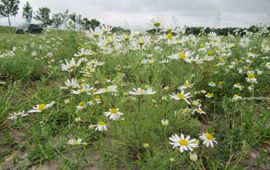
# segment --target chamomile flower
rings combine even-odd
[[[134,88],[133,87],[133,91],[129,91],[128,94],[131,95],[151,95],[157,93],[151,88],[147,88],[146,90],[141,88],[136,88],[138,89]]]
[[[62,89],[68,89],[66,90],[73,89],[80,88],[80,86],[77,80],[73,78],[71,79],[67,79],[65,82],[65,86],[63,87],[59,87]]]
[[[205,96],[208,98],[213,98],[214,97],[214,93],[210,93],[208,92]]]
[[[111,33],[111,32],[113,28],[112,26],[106,25],[104,23],[101,27],[101,29],[103,33],[103,34],[107,34]]]
[[[87,143],[82,141],[82,139],[80,138],[75,139],[77,138],[75,138],[73,138],[69,140],[68,143],[70,145],[75,145],[73,146],[78,145],[87,145]]]
[[[21,112],[14,112],[9,115],[8,119],[10,120],[14,120],[18,118],[19,117],[24,117],[28,115],[28,113],[24,111],[19,111]]]
[[[186,60],[190,57],[192,56],[193,52],[189,51],[185,51],[187,52],[180,52],[176,54],[170,55],[172,56],[168,56],[169,59],[174,60]]]
[[[81,102],[76,106],[77,110],[81,110],[87,107],[87,104],[85,102]]]
[[[206,114],[206,112],[202,110],[201,106],[199,105],[200,106],[196,107],[192,113],[194,114],[195,112],[199,114]]]
[[[97,104],[100,104],[101,102],[101,97],[98,95],[97,95],[93,97],[93,101]]]
[[[161,121],[161,125],[164,126],[168,126],[169,122],[168,119],[162,119]]]
[[[180,152],[188,151],[190,151],[188,150],[193,151],[193,149],[198,147],[198,140],[194,139],[190,139],[190,136],[186,136],[185,138],[184,134],[181,134],[180,137],[176,134],[174,135],[173,135],[169,138],[171,142],[169,143],[174,146],[172,147],[175,148],[176,148],[180,150]]]
[[[151,59],[143,59],[141,62],[141,64],[150,64],[148,65],[154,64],[155,60]]]
[[[186,80],[184,84],[179,86],[177,89],[182,90],[186,90],[184,89],[190,88],[194,85],[192,84],[190,84],[189,81]]]
[[[108,110],[110,111],[104,112],[104,113],[106,117],[108,117],[113,120],[119,120],[123,114],[123,113],[119,111],[119,108],[112,108],[110,109]]]
[[[83,49],[79,49],[81,50],[77,53],[73,55],[76,57],[80,57],[89,56],[93,54],[93,52],[91,50],[82,48]]]
[[[161,27],[161,21],[159,20],[160,19],[155,18],[151,19],[152,27],[153,25],[156,29],[157,28]]]
[[[107,88],[102,88],[93,93],[93,94],[98,95],[96,94],[110,93],[118,92],[117,87],[117,85],[110,85],[112,86],[107,86]]]
[[[240,84],[241,83],[236,83],[235,85],[234,83],[234,88],[238,88],[241,92],[244,88],[245,87]]]
[[[232,101],[236,101],[242,99],[242,97],[238,94],[234,94],[232,100]]]
[[[257,80],[254,72],[252,71],[248,71],[246,81],[252,83],[257,83]]]
[[[174,99],[178,101],[179,100],[183,100],[188,104],[192,104],[188,101],[188,97],[189,99],[191,97],[189,92],[187,93],[184,92],[184,90],[182,90],[181,93],[173,94],[169,96],[173,99]]]
[[[216,83],[213,81],[212,81],[208,83],[209,86],[214,87],[216,86]]]
[[[193,161],[197,161],[198,157],[196,153],[194,152],[192,153],[191,151],[190,155],[190,159]]]
[[[210,147],[208,146],[213,147],[214,147],[214,144],[217,143],[217,142],[214,137],[212,133],[206,132],[208,133],[202,133],[199,138],[202,140],[203,140],[203,144],[207,146],[205,147]]]
[[[43,111],[53,106],[55,103],[53,100],[51,103],[47,104],[37,104],[37,105],[33,107],[33,109],[28,111],[28,113],[42,112]]]
[[[100,121],[96,124],[98,125],[94,125],[96,126],[95,131],[107,131],[107,126],[105,122],[104,121]]]
[[[95,27],[97,28],[91,29],[90,30],[87,34],[91,37],[97,39],[101,36],[103,32],[100,27]]]
[[[66,60],[65,59],[65,64],[61,64],[61,69],[62,71],[73,72],[76,68],[80,66],[83,60],[81,59],[77,60],[79,61],[77,63],[73,57],[69,62]]]
[[[94,88],[89,86],[89,85],[85,83],[81,85],[79,89],[75,90],[72,90],[72,93],[75,94],[80,94],[86,92],[86,93],[94,89]]]

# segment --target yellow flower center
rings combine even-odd
[[[220,59],[221,64],[222,63],[225,63],[225,59]]]
[[[138,44],[142,46],[145,42],[143,37],[140,37],[138,41]]]
[[[99,34],[98,33],[94,33],[93,37],[94,36],[96,38],[100,37],[99,36]]]
[[[112,114],[116,114],[118,111],[118,109],[116,108],[111,108],[110,111]]]
[[[143,89],[140,89],[136,90],[140,93],[142,93],[146,91]]]
[[[85,106],[85,102],[81,102],[80,101],[79,106],[84,107]]]
[[[105,122],[103,121],[101,121],[99,122],[98,123],[99,126],[104,126],[105,124]]]
[[[223,86],[224,82],[220,82],[222,81],[218,82],[218,84],[221,88]]]
[[[154,25],[154,27],[160,27],[161,23],[160,22],[156,22],[152,25]]]
[[[212,97],[215,95],[212,93],[207,93],[207,96]]]
[[[38,105],[38,110],[42,111],[43,110],[45,109],[46,105],[45,104],[42,104]]]
[[[170,33],[167,34],[167,39],[171,40],[173,37],[174,36]]]
[[[184,53],[179,53],[178,55],[179,59],[185,59],[186,58],[186,54]]]
[[[202,113],[204,111],[200,108],[198,109],[197,110],[198,113]]]
[[[208,140],[213,140],[214,138],[212,134],[210,133],[206,133],[205,135]]]
[[[208,51],[207,55],[209,56],[213,56],[214,54],[214,52],[212,51]]]
[[[180,99],[185,99],[185,95],[183,94],[177,94],[177,97]]]
[[[180,139],[179,142],[180,146],[181,145],[187,146],[189,144],[187,140],[183,139]]]
[[[248,78],[253,79],[255,78],[255,75],[253,73],[249,73],[251,74],[248,74]]]
[[[188,87],[189,85],[189,83],[186,83],[182,86]]]
[[[129,40],[130,38],[128,34],[125,34],[124,37],[125,40]]]
[[[112,36],[107,36],[106,38],[106,42],[109,44],[112,43]]]

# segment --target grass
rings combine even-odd
[[[80,32],[68,31],[46,30],[42,35],[16,35],[4,27],[0,27],[0,95],[0,163],[0,169],[25,169],[41,167],[52,169],[87,169],[91,168],[102,169],[180,169],[237,169],[269,169],[269,142],[270,130],[269,121],[270,115],[269,82],[270,70],[266,67],[270,53],[265,46],[269,42],[270,34],[260,32],[246,37],[251,41],[246,45],[239,43],[243,37],[228,36],[224,37],[211,37],[211,35],[201,35],[196,37],[181,35],[173,38],[182,42],[168,43],[174,40],[159,39],[159,35],[143,35],[146,41],[150,37],[149,42],[145,41],[144,48],[139,48],[137,40],[140,35],[136,35],[128,41],[110,41],[111,35],[106,34],[107,41],[104,46],[101,39],[97,39]],[[199,158],[195,161],[190,159],[190,151],[181,152],[177,149],[173,149],[169,138],[175,134],[183,133],[199,140],[199,133],[208,132],[212,134],[217,142],[213,148],[206,147],[201,140],[199,146],[193,150]],[[159,63],[170,56],[187,50],[194,51],[194,56],[199,55],[202,59],[207,53],[215,56],[214,60],[209,61],[199,64],[194,61],[190,63],[183,60],[171,60],[167,63]],[[72,94],[70,90],[61,89],[67,79],[75,78],[80,83],[82,88],[87,85],[94,88],[87,93],[82,90],[80,94]],[[13,121],[9,119],[12,112],[28,111],[38,104],[47,104],[55,100],[54,106],[37,113],[31,113],[24,117],[19,117]],[[176,89],[187,81],[194,86],[185,89],[185,93],[189,92],[192,97],[188,99],[192,104],[187,104],[184,100],[177,101],[171,98],[171,94],[181,92]],[[60,65],[72,59],[88,59],[71,72],[62,71]],[[133,89],[139,87],[145,89],[151,87],[156,93],[151,95],[133,96],[127,93]],[[120,120],[111,120],[103,114],[111,108],[118,108],[123,114]],[[96,95],[95,91],[112,85],[117,85],[117,92],[109,92]],[[72,56],[82,48],[91,50],[94,54],[77,57]],[[95,130],[96,125],[103,120],[109,130],[100,132]],[[258,83],[247,82],[248,71],[254,71]],[[68,140],[81,138],[84,143],[76,145],[70,145]],[[207,114],[191,113],[200,106],[196,102],[200,103],[203,110]],[[241,91],[233,86],[238,82],[244,87]],[[231,101],[236,93],[243,98]],[[214,93],[212,98],[204,97],[208,93]],[[95,59],[105,64],[96,65]],[[162,119],[168,121],[168,125],[161,123]],[[140,63],[147,58],[148,64]],[[87,77],[83,75],[82,71],[87,72]],[[210,86],[212,80],[216,86]],[[78,110],[78,106],[85,107]],[[101,103],[97,102],[100,97]],[[86,106],[88,102],[92,103]]]

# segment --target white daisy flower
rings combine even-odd
[[[33,109],[28,111],[28,113],[42,112],[42,111],[47,109],[53,106],[55,103],[53,100],[51,103],[47,104],[37,104],[37,105],[33,107]]]
[[[108,117],[113,120],[119,120],[123,114],[122,112],[119,112],[119,108],[110,108],[108,112],[104,112],[105,116]]]
[[[234,88],[238,88],[241,92],[244,88],[245,87],[240,84],[241,83],[236,83],[235,85],[234,83]]]
[[[19,117],[24,117],[28,115],[28,113],[24,111],[19,111],[21,112],[14,112],[9,115],[8,119],[10,120],[14,120],[18,118]]]
[[[207,93],[205,96],[208,98],[213,98],[214,97],[214,93]]]
[[[76,57],[78,57],[89,56],[93,54],[93,52],[91,50],[82,48],[83,49],[79,49],[81,50],[77,53],[73,55]]]
[[[177,89],[182,90],[186,90],[184,89],[190,88],[194,85],[192,84],[190,84],[189,81],[186,80],[184,84],[178,87]]]
[[[65,64],[61,64],[61,70],[64,71],[71,72],[75,70],[75,68],[79,67],[81,64],[83,60],[84,59],[79,59],[77,63],[73,57],[69,62],[66,60],[65,59]]]
[[[213,81],[212,81],[208,83],[209,86],[214,87],[216,86],[216,83]]]
[[[177,100],[178,101],[179,100],[183,100],[188,104],[190,105],[191,104],[188,100],[188,98],[190,98],[191,97],[189,92],[187,93],[184,92],[184,90],[182,90],[181,93],[174,94],[170,95],[171,98]]]
[[[169,122],[168,119],[162,119],[161,121],[161,125],[164,126],[168,126]]]
[[[107,127],[105,122],[103,121],[99,121],[97,125],[94,126],[96,126],[95,131],[107,131]]]
[[[77,110],[81,110],[87,107],[87,104],[85,102],[81,102],[76,106]]]
[[[200,105],[197,107],[196,107],[192,113],[194,114],[195,112],[199,114],[206,114],[206,112],[202,110]]]
[[[249,71],[247,74],[248,77],[246,79],[247,82],[256,83],[258,83],[255,75],[253,71]]]
[[[73,78],[71,79],[67,79],[65,82],[65,86],[64,87],[60,87],[60,89],[68,89],[66,90],[73,89],[80,88],[80,86],[77,80]]]
[[[112,85],[110,86],[106,87],[108,88],[102,88],[93,93],[93,94],[98,95],[96,94],[110,93],[118,92],[117,87],[117,85]]]
[[[207,146],[205,147],[210,147],[208,146],[213,147],[214,147],[214,143],[218,143],[217,142],[212,134],[207,132],[208,133],[203,133],[200,135],[200,139],[203,140],[203,144]]]
[[[189,51],[185,51],[187,52],[182,52],[175,54],[174,54],[170,56],[168,56],[169,59],[174,60],[186,60],[190,58],[192,56],[193,52]]]
[[[236,101],[241,99],[243,98],[239,95],[238,94],[234,94],[232,100],[232,101]]]
[[[157,93],[154,91],[153,90],[152,88],[149,88],[145,90],[146,89],[136,88],[138,89],[134,88],[133,87],[133,91],[129,91],[128,94],[131,95],[151,95]]]
[[[87,143],[86,142],[82,142],[82,139],[80,138],[75,139],[77,138],[75,138],[73,138],[69,140],[68,143],[70,145],[86,145]]]
[[[190,153],[190,159],[193,161],[197,161],[198,157],[196,153],[194,152],[195,153]]]
[[[169,138],[171,142],[169,143],[174,146],[172,147],[175,148],[179,148],[180,152],[189,151],[187,150],[193,151],[193,148],[197,148],[198,146],[198,140],[194,139],[190,139],[190,136],[186,136],[185,138],[184,134],[181,134],[180,137],[176,134],[174,135],[173,135]]]
[[[79,89],[76,90],[72,90],[72,93],[75,94],[80,94],[86,92],[86,93],[94,89],[94,87],[91,87],[87,84],[82,84]]]

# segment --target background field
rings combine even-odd
[[[113,46],[114,50],[110,53],[103,53],[97,40],[83,32],[51,30],[46,30],[42,35],[33,35],[27,34],[15,35],[15,28],[0,27],[0,154],[0,169],[20,169],[39,168],[60,169],[212,169],[270,169],[270,151],[270,107],[270,70],[265,66],[269,60],[269,50],[264,51],[264,44],[269,47],[270,38],[269,31],[246,35],[250,40],[246,48],[239,45],[243,36],[218,36],[217,40],[211,40],[211,35],[204,33],[195,36],[182,34],[175,38],[182,41],[172,44],[168,43],[168,34],[147,34],[135,35],[126,42],[121,41],[122,47]],[[169,142],[169,138],[174,134],[184,134],[198,139],[201,132],[212,132],[218,143],[212,148],[206,147],[200,141],[200,147],[194,150],[198,157],[197,161],[191,160],[189,152],[180,153],[179,149],[173,149]],[[81,110],[75,108],[83,102],[95,101],[97,95],[82,93],[77,96],[59,88],[70,78],[76,78],[81,84],[86,83],[98,89],[112,85],[117,85],[118,92],[101,94],[102,104],[94,104]],[[183,101],[176,101],[170,98],[170,94],[179,92],[178,87],[187,81],[195,85],[186,91],[191,92],[190,102],[199,99],[206,114],[191,114],[194,108]],[[83,58],[93,62],[97,60],[105,63],[91,71],[91,77],[85,77],[80,73],[87,63],[84,63],[73,72],[68,73],[61,70],[60,64],[72,59]],[[195,56],[209,54],[210,49],[215,56],[214,60],[199,64],[176,60],[165,63],[159,63],[173,54],[188,50],[193,51]],[[37,104],[49,103],[55,100],[55,105],[40,113],[35,113],[12,120],[8,119],[13,112],[27,111]],[[146,96],[131,96],[126,93],[137,87],[145,88],[151,87],[157,94]],[[123,114],[123,120],[113,121],[104,116],[103,112],[107,111],[113,107],[118,107]],[[131,49],[133,40],[136,44],[139,36],[149,36],[150,38],[143,49]],[[95,125],[101,120],[107,122],[108,132],[98,132],[88,126]],[[75,58],[74,54],[83,48],[88,49],[96,53]],[[252,70],[256,76],[258,84],[246,82],[247,72]],[[82,138],[86,145],[69,145],[68,141],[73,138]],[[241,92],[233,86],[238,83],[245,87]],[[207,98],[202,90],[214,94],[214,98]],[[234,94],[239,94],[242,98],[236,101],[232,101]],[[206,51],[199,51],[208,44],[212,46]],[[167,126],[161,123],[164,118],[169,122]],[[113,38],[111,34],[106,34],[105,39]],[[141,64],[146,59],[149,63]],[[214,41],[219,45],[213,47]],[[213,81],[214,87],[208,84]],[[236,45],[228,47],[232,42]],[[117,33],[117,38],[123,36]],[[232,55],[221,56],[228,53]],[[106,46],[112,46],[107,42]],[[242,75],[239,70],[243,71]]]

